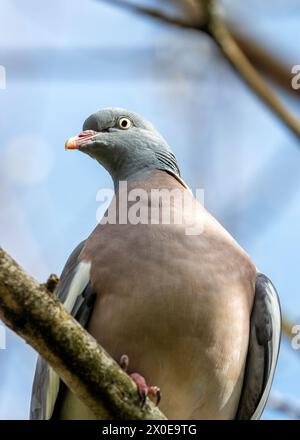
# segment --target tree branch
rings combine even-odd
[[[42,357],[51,365],[65,383],[89,408],[98,418],[103,417],[103,407],[110,418],[127,419],[165,419],[165,417],[153,403],[148,401],[143,409],[141,409],[137,392],[136,386],[126,373],[119,366],[65,309],[55,296],[49,292],[35,280],[23,271],[23,269],[0,247],[0,317],[4,322],[8,326],[39,352]]]
[[[208,16],[208,26],[209,32],[220,48],[227,59],[244,80],[256,94],[286,125],[300,140],[300,122],[297,118],[293,116],[287,108],[275,94],[252,65],[239,47],[229,31],[227,26],[218,12],[217,4],[216,0],[206,0]]]
[[[288,109],[275,94],[265,81],[259,74],[245,55],[230,32],[224,20],[218,12],[218,3],[214,0],[203,0],[199,1],[203,9],[203,21],[196,24],[192,22],[169,16],[156,9],[151,9],[123,0],[100,0],[118,6],[136,13],[142,14],[159,20],[165,23],[178,26],[183,28],[192,29],[205,32],[213,39],[221,50],[223,54],[240,76],[255,93],[272,111],[297,137],[300,141],[300,122]],[[252,58],[261,59],[261,52],[257,51],[253,52],[253,45],[251,46]],[[282,84],[282,70],[274,78]],[[261,63],[268,72],[271,77],[270,69],[265,68],[265,63]],[[241,36],[239,41],[244,42]],[[277,68],[280,63],[276,63]],[[244,48],[247,47],[245,43]]]
[[[272,54],[266,48],[259,44],[251,38],[240,33],[232,26],[228,26],[230,32],[240,48],[247,57],[247,58],[257,69],[268,77],[272,81],[279,86],[285,91],[291,93],[294,97],[299,99],[300,89],[294,90],[291,85],[293,75],[291,72],[291,66],[289,66],[284,62]]]
[[[189,22],[176,17],[172,17],[165,14],[157,9],[145,7],[134,3],[132,3],[126,0],[99,0],[102,2],[108,3],[108,4],[119,7],[125,10],[131,11],[131,12],[150,17],[158,20],[166,24],[174,25],[179,27],[199,30],[201,26],[192,22]]]

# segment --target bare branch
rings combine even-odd
[[[35,280],[23,271],[21,267],[0,247],[0,317],[4,322],[8,326],[39,352],[42,357],[51,365],[74,394],[80,398],[98,418],[103,417],[103,407],[107,417],[123,419],[165,419],[162,413],[149,400],[141,410],[136,386],[126,373],[119,366],[98,344],[95,339],[82,328],[79,324],[65,309],[55,296],[51,294]]]
[[[297,118],[293,116],[279,98],[275,95],[271,89],[251,64],[237,44],[217,10],[217,2],[214,0],[206,0],[207,8],[209,16],[208,23],[209,31],[216,42],[221,49],[223,53],[243,79],[250,87],[285,124],[300,140],[300,122]]]
[[[123,9],[128,10],[134,13],[147,16],[158,20],[164,23],[184,28],[198,29],[202,26],[198,23],[196,24],[190,21],[180,19],[180,18],[168,16],[157,9],[144,7],[137,4],[132,3],[126,0],[100,0],[100,1],[123,8]]]
[[[291,66],[288,65],[269,52],[266,48],[259,44],[251,38],[240,33],[232,26],[228,26],[230,31],[238,45],[251,63],[261,72],[267,76],[272,81],[286,91],[290,93],[295,97],[298,98],[300,94],[300,89],[296,90],[292,88],[291,83],[293,76],[291,72]]]
[[[154,18],[166,23],[189,29],[193,29],[205,32],[213,38],[224,55],[246,83],[256,94],[300,140],[300,121],[292,114],[271,89],[266,82],[259,74],[247,58],[230,32],[228,27],[218,12],[218,3],[214,0],[209,0],[201,1],[205,19],[200,23],[195,23],[177,18],[171,17],[156,9],[151,9],[123,0],[101,0],[128,10]],[[257,50],[254,51],[252,46],[244,44],[244,48],[248,47],[249,53],[252,49],[252,58],[255,56],[257,60],[261,60],[261,53]],[[275,78],[278,82],[282,83],[282,68],[279,73]],[[266,69],[265,63],[261,62],[261,64],[271,77],[270,69]],[[243,41],[241,36],[239,42]]]

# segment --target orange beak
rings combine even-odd
[[[85,130],[78,135],[70,138],[65,142],[65,149],[68,150],[72,150],[77,149],[88,140],[92,138],[98,134],[98,132],[91,130]]]

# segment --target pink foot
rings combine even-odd
[[[134,373],[130,374],[131,379],[136,383],[141,404],[142,408],[145,404],[147,396],[150,397],[150,396],[156,399],[156,406],[158,405],[161,399],[161,392],[159,387],[155,386],[148,386],[144,377],[137,373]],[[129,359],[127,355],[122,355],[121,359],[120,360],[120,364],[121,368],[125,371],[127,371],[129,363]]]

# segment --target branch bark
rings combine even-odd
[[[99,419],[103,413],[103,406],[111,418],[124,419],[165,419],[165,417],[153,403],[148,401],[142,410],[140,406],[136,386],[130,378],[96,341],[93,337],[84,330],[79,324],[65,309],[55,296],[47,291],[44,285],[40,285],[36,280],[23,271],[23,269],[0,247],[0,317],[4,323],[38,351],[41,356],[52,366],[65,383],[89,408]]]

